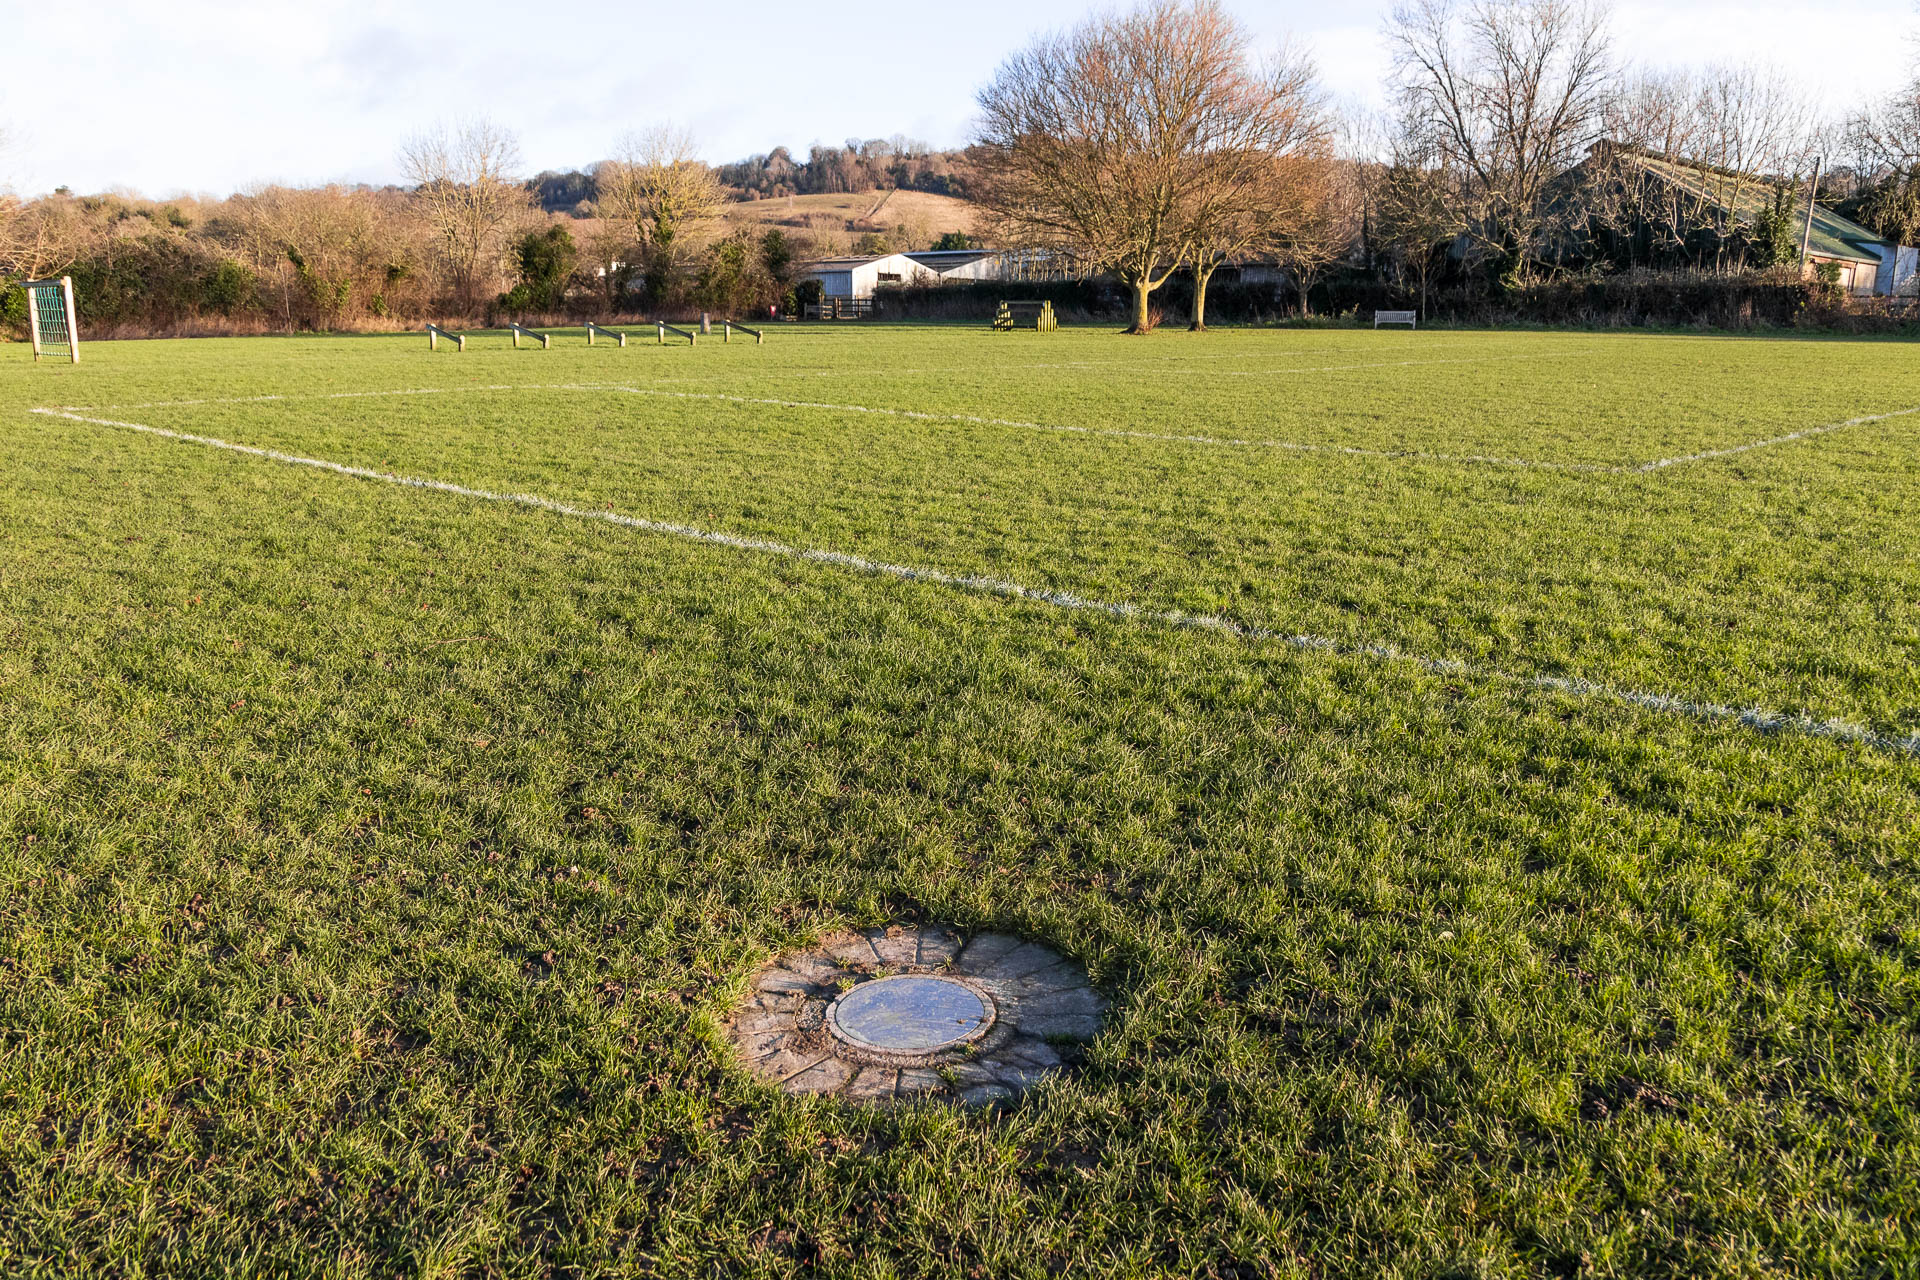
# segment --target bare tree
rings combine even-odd
[[[1698,77],[1687,71],[1661,70],[1640,70],[1616,85],[1615,92],[1609,95],[1602,109],[1602,132],[1609,141],[1669,160],[1681,161],[1698,153],[1700,137],[1698,111],[1701,86]]]
[[[498,277],[508,236],[531,206],[531,194],[515,175],[521,161],[517,141],[511,132],[484,119],[476,119],[452,128],[442,125],[412,137],[401,152],[402,171],[415,188],[414,200],[430,228],[456,307],[469,313]]]
[[[1310,60],[1289,51],[1278,55],[1262,73],[1254,74],[1244,62],[1244,47],[1240,64],[1228,70],[1229,82],[1217,85],[1208,108],[1224,117],[1205,129],[1211,145],[1191,159],[1197,170],[1191,185],[1191,204],[1184,212],[1186,244],[1183,255],[1192,267],[1195,289],[1191,329],[1204,332],[1208,286],[1218,267],[1249,251],[1276,254],[1309,238],[1329,194],[1328,131]]]
[[[1446,152],[1431,145],[1427,131],[1403,125],[1392,141],[1390,158],[1372,182],[1373,232],[1403,283],[1417,294],[1421,320],[1427,319],[1430,283],[1435,269],[1457,237],[1466,230],[1461,208],[1462,177],[1450,164]]]
[[[1605,143],[1594,148],[1585,164],[1584,180],[1569,189],[1572,214],[1583,216],[1601,254],[1628,267],[1648,266],[1682,249],[1688,230],[1699,223],[1700,194],[1673,182],[1642,161],[1643,156],[1678,165],[1689,164],[1702,145],[1700,78],[1686,71],[1640,71],[1617,85],[1604,104],[1601,130]]]
[[[666,296],[703,236],[718,219],[726,196],[713,169],[698,159],[694,139],[687,131],[668,125],[624,137],[617,156],[596,169],[602,213],[629,230],[644,266],[649,295],[658,301]]]
[[[1884,97],[1856,116],[1851,125],[1850,135],[1864,159],[1888,172],[1907,173],[1920,168],[1920,74],[1905,86]]]
[[[1843,137],[1852,154],[1856,180],[1867,188],[1860,215],[1883,235],[1904,244],[1920,242],[1920,73],[1905,86],[1877,101],[1847,122]]]
[[[1710,193],[1711,206],[1720,224],[1717,257],[1740,227],[1739,211],[1758,186],[1776,187],[1787,174],[1800,170],[1810,154],[1813,114],[1806,99],[1779,70],[1756,64],[1711,67],[1702,78],[1697,109],[1700,145],[1694,158]]]
[[[1320,163],[1299,181],[1296,215],[1274,240],[1278,259],[1286,267],[1300,296],[1301,315],[1311,315],[1310,292],[1318,277],[1345,256],[1353,240],[1334,189],[1335,169],[1331,164]]]
[[[376,306],[389,282],[406,271],[406,256],[399,229],[373,192],[336,186],[301,188],[260,186],[234,198],[229,219],[231,243],[244,256],[271,295],[276,293],[287,328],[336,329]]]
[[[1386,26],[1404,106],[1430,133],[1430,143],[1467,178],[1465,220],[1476,243],[1502,263],[1504,276],[1514,283],[1527,277],[1551,215],[1551,183],[1575,164],[1595,135],[1612,78],[1606,10],[1598,0],[1470,0],[1464,9],[1451,0],[1406,0]]]
[[[25,203],[0,192],[0,275],[13,275],[24,279],[45,278],[63,272],[82,257],[90,241],[89,229],[74,198],[65,194],[46,196]]]
[[[1131,334],[1152,329],[1151,296],[1191,253],[1190,218],[1209,177],[1204,158],[1234,146],[1245,125],[1234,114],[1246,76],[1246,35],[1214,0],[1155,0],[1133,13],[1095,17],[1066,33],[1043,37],[1004,63],[976,97],[982,113],[977,129],[980,199],[1003,238],[1065,256],[1085,270],[1113,270],[1133,293]]]
[[[1609,256],[1630,266],[1654,265],[1685,255],[1698,267],[1747,262],[1760,238],[1758,223],[1778,224],[1794,174],[1803,171],[1814,149],[1813,112],[1784,75],[1761,64],[1713,66],[1696,73],[1642,74],[1622,86],[1605,109],[1607,145],[1595,148],[1576,192],[1578,205]]]

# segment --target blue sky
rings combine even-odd
[[[75,0],[62,4],[8,0],[9,74],[0,81],[0,124],[11,136],[0,156],[0,184],[29,195],[63,183],[80,190],[225,193],[252,182],[391,181],[398,142],[421,124],[483,112],[517,130],[529,170],[582,166],[606,155],[622,132],[669,119],[693,129],[709,159],[723,160],[773,148],[902,133],[944,146],[965,140],[973,91],[1003,57],[1037,32],[1072,24],[1092,7],[1084,0],[966,0],[959,4],[833,0],[799,4],[754,0],[576,0],[563,6],[531,0],[251,0]],[[1614,28],[1622,55],[1651,64],[1754,58],[1778,64],[1836,113],[1905,79],[1920,24],[1911,0],[1626,0],[1615,7]],[[1378,32],[1391,0],[1228,0],[1264,41],[1292,37],[1314,50],[1329,90],[1348,101],[1373,106],[1388,62]],[[48,76],[30,95],[20,73],[25,56]]]

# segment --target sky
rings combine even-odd
[[[517,132],[527,172],[583,167],[609,154],[623,133],[669,121],[692,130],[708,160],[723,161],[773,149],[902,134],[945,148],[966,141],[976,87],[1034,34],[1071,25],[1098,5],[1091,0],[966,0],[963,4],[822,0],[803,5],[762,0],[583,0],[560,6],[529,0],[83,0],[63,4],[0,0],[11,73],[0,80],[0,186],[31,196],[64,184],[81,193],[123,188],[151,196],[226,194],[254,183],[393,182],[400,143],[425,126],[484,114]],[[1920,48],[1916,0],[1616,0],[1612,26],[1621,57],[1652,66],[1752,59],[1777,65],[1834,115],[1902,83]],[[1264,44],[1290,39],[1314,53],[1327,91],[1345,105],[1377,109],[1390,62],[1379,31],[1393,0],[1226,0]]]

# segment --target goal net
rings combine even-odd
[[[26,293],[30,334],[35,361],[45,355],[67,355],[74,364],[79,362],[77,327],[73,289],[70,276],[56,280],[26,281],[21,284]]]

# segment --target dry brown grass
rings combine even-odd
[[[895,190],[845,194],[827,194],[781,197],[726,204],[722,217],[731,227],[770,227],[811,232],[817,237],[855,237],[869,231],[891,233],[904,225],[915,241],[931,242],[947,232],[976,233],[979,213],[973,204],[953,197],[917,191]]]

